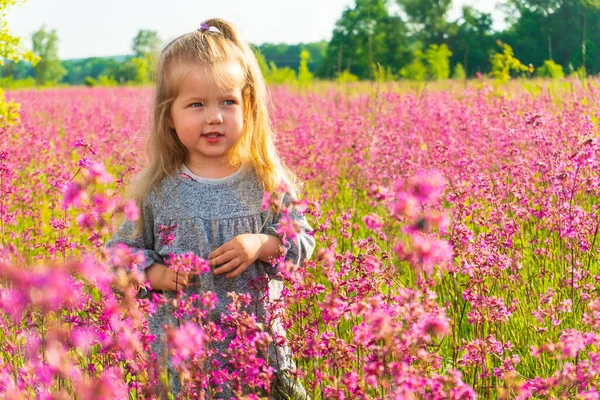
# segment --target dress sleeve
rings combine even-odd
[[[143,210],[143,226],[141,234],[134,236],[136,225],[136,221],[125,220],[111,238],[106,244],[106,248],[110,248],[119,244],[123,244],[130,248],[131,250],[144,256],[144,261],[137,266],[143,271],[155,262],[164,263],[161,257],[154,250],[154,217],[152,208],[145,203]]]
[[[293,205],[289,194],[285,194],[283,201],[283,209],[288,211],[283,211],[274,215],[272,223],[266,225],[263,233],[279,237],[282,241],[286,250],[285,259],[290,261],[299,266],[303,260],[310,258],[315,248],[315,240],[312,234],[312,229],[309,225],[304,215]]]

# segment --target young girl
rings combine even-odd
[[[231,300],[227,292],[250,294],[259,306],[251,308],[259,320],[266,318],[265,301],[278,299],[283,285],[270,261],[277,258],[287,249],[286,259],[298,264],[312,254],[315,243],[305,218],[292,207],[289,216],[300,229],[293,240],[278,232],[281,213],[262,210],[264,192],[274,195],[282,182],[292,189],[282,199],[283,204],[290,204],[295,195],[293,190],[294,176],[282,165],[275,148],[268,114],[266,88],[255,57],[249,45],[240,39],[235,29],[224,20],[212,19],[202,23],[198,30],[178,37],[163,49],[157,65],[152,127],[149,140],[150,162],[137,178],[132,189],[132,196],[140,207],[141,217],[136,223],[126,221],[108,243],[109,247],[121,242],[144,253],[146,261],[142,267],[150,287],[172,299],[178,289],[190,294],[212,289],[219,300],[212,314],[218,318],[226,313]],[[169,254],[181,254],[190,252],[208,260],[213,270],[205,276],[188,277],[164,265]],[[150,332],[157,336],[155,351],[159,354],[164,352],[164,325],[177,326],[171,302],[166,302],[149,319]],[[270,345],[268,357],[270,365],[275,368],[278,382],[289,376],[285,371],[294,368],[288,347]],[[258,293],[252,281],[268,278],[268,293]],[[288,398],[307,398],[301,385],[294,384]],[[161,239],[161,230],[169,227],[171,240]],[[286,335],[280,324],[274,324],[275,335]],[[226,384],[219,397],[230,398],[231,393]],[[176,376],[173,381],[173,391],[179,391]],[[227,345],[225,341],[219,350],[226,351]]]

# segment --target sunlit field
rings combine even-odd
[[[361,83],[338,85],[319,83],[306,89],[277,87],[271,89],[272,114],[280,154],[304,184],[302,203],[317,240],[316,252],[300,269],[282,263],[279,267],[286,286],[283,299],[272,310],[285,326],[298,370],[293,372],[315,399],[417,399],[600,398],[600,322],[599,155],[600,81],[575,79],[551,82],[540,80],[510,82],[504,86],[477,80],[433,84]],[[104,245],[123,218],[136,219],[136,209],[124,196],[128,184],[144,163],[151,88],[68,88],[6,93],[21,105],[21,123],[0,132],[0,398],[167,399],[165,359],[153,356],[146,318],[164,298],[137,299],[136,292],[144,277],[133,267],[137,257],[121,248],[110,263]],[[216,366],[209,361],[220,332],[206,317],[211,302],[205,295],[202,310],[190,310],[191,303],[181,298],[178,326],[167,327],[169,354],[180,373],[183,399],[216,397],[220,382],[229,381],[240,398],[267,387],[273,372],[260,356],[272,340],[265,326],[256,323],[240,298],[224,330],[240,339],[231,343],[226,366]],[[172,268],[197,268],[200,274],[204,263],[192,258],[176,260]]]

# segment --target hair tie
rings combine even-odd
[[[221,33],[220,30],[213,26],[209,26],[206,22],[202,22],[197,30],[204,33],[207,32]]]

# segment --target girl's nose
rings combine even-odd
[[[206,120],[207,124],[211,125],[215,124],[219,124],[223,122],[223,120],[221,112],[218,108],[211,108],[206,111],[208,111]]]

